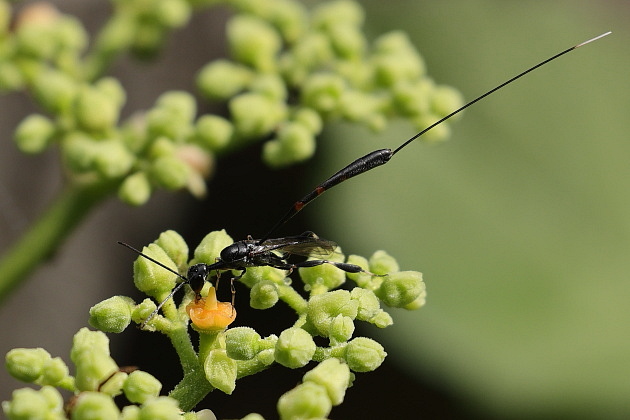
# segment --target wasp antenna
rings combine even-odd
[[[176,292],[185,284],[189,281],[184,278],[186,281],[179,283],[169,294],[165,299],[161,301],[154,311],[148,316],[140,326],[140,329],[144,329],[144,328],[149,321],[156,315],[166,302],[173,297]]]
[[[595,41],[608,35],[612,32],[610,31],[590,39],[567,49],[533,66],[511,78],[469,102],[445,116],[429,126],[410,138],[397,148],[391,153],[392,156],[428,131],[474,104],[520,78],[544,65],[582,46]]]
[[[122,245],[130,249],[141,256],[154,263],[174,274],[185,281],[187,283],[188,279],[179,273],[160,262],[145,254],[128,244],[120,241],[118,241],[118,244]]]
[[[574,49],[577,48],[578,48],[587,44],[593,42],[606,36],[612,33],[612,31],[609,31],[607,32],[595,37],[581,43],[575,46]]]

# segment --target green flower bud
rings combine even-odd
[[[306,160],[314,154],[316,145],[314,136],[308,128],[299,123],[289,122],[282,125],[278,132],[277,139],[265,143],[263,150],[263,159],[270,165],[276,167],[284,166]]]
[[[328,30],[333,48],[339,57],[346,59],[356,59],[364,55],[367,48],[367,41],[364,36],[362,31],[356,27],[343,24],[333,26]]]
[[[12,392],[12,401],[2,401],[2,408],[8,419],[45,419],[58,420],[65,419],[63,408],[63,398],[59,392],[54,388],[49,386],[45,386],[38,390],[27,388],[19,389]]]
[[[263,137],[269,134],[282,120],[286,118],[287,111],[285,102],[275,101],[265,96],[258,93],[245,93],[237,96],[230,100],[229,105],[230,112],[238,135],[245,138],[254,138]]]
[[[200,144],[209,149],[215,151],[221,150],[228,145],[232,137],[234,130],[234,128],[231,122],[221,117],[213,115],[204,115],[198,119],[196,126],[196,138]]]
[[[190,167],[185,162],[174,156],[163,156],[153,161],[149,172],[152,180],[162,187],[171,190],[176,190],[182,188],[186,185],[190,172]]]
[[[128,405],[124,407],[123,406],[121,416],[121,420],[138,420],[140,416],[140,407],[139,407],[135,405]]]
[[[152,13],[160,24],[168,28],[178,28],[184,26],[188,21],[192,12],[190,4],[183,0],[164,0],[156,2],[156,7]]]
[[[228,22],[227,29],[227,34],[228,42],[232,55],[239,61],[249,65],[258,70],[264,72],[274,71],[276,56],[279,52],[282,46],[282,41],[276,29],[265,21],[256,17],[245,15],[237,15]]]
[[[373,273],[381,275],[389,273],[398,272],[400,268],[395,258],[390,255],[386,252],[381,250],[382,251],[377,251],[370,257],[369,264],[370,271],[374,272]]]
[[[356,122],[361,121],[368,121],[372,115],[376,114],[381,106],[381,100],[375,96],[370,94],[355,90],[346,90],[340,99],[339,109],[343,116],[350,121]]]
[[[441,123],[425,133],[422,137],[422,141],[429,142],[436,142],[444,140],[450,136],[451,130],[449,124]],[[413,119],[413,123],[417,130],[423,130],[438,121],[440,117],[432,113],[428,113]]]
[[[281,333],[276,344],[274,355],[275,360],[280,364],[289,368],[297,368],[305,366],[312,358],[316,350],[316,346],[311,335],[301,328],[294,327],[285,330]]]
[[[24,78],[20,70],[16,64],[12,62],[2,61],[4,62],[0,62],[0,91],[10,91],[17,90],[22,88],[24,84]]]
[[[329,338],[333,341],[338,343],[345,342],[351,338],[354,332],[355,328],[354,323],[352,318],[341,315],[337,315],[332,321],[330,325]]]
[[[287,278],[286,275],[286,271],[271,267],[250,267],[245,274],[239,281],[252,289],[257,283],[265,281],[270,281],[279,286],[284,285]]]
[[[321,265],[313,267],[299,269],[300,278],[301,278],[305,285],[305,289],[315,294],[319,294],[331,289],[337,288],[345,282],[346,276],[344,271],[330,264],[321,264]],[[336,253],[330,256],[329,260],[336,262],[344,262],[344,256],[340,253]]]
[[[184,91],[170,91],[162,94],[157,100],[156,107],[167,111],[172,115],[176,116],[183,121],[193,121],[196,114],[196,101],[191,93]]]
[[[415,81],[402,81],[395,84],[392,89],[392,94],[393,103],[397,111],[403,115],[420,116],[429,113],[431,108],[431,104],[435,87],[435,83],[431,80],[427,78],[423,78]]]
[[[88,45],[89,36],[87,32],[80,21],[76,18],[65,15],[55,22],[54,35],[60,48],[76,52],[81,52]]]
[[[131,48],[132,52],[138,57],[142,59],[148,59],[154,57],[164,44],[166,34],[162,25],[154,19],[150,20],[135,20],[135,30],[133,36]]]
[[[124,89],[118,80],[112,77],[105,77],[98,80],[94,85],[94,86],[99,92],[108,97],[109,100],[116,104],[118,108],[122,107],[126,101],[126,93]]]
[[[250,291],[250,306],[253,308],[262,310],[271,308],[278,302],[279,298],[278,289],[275,283],[271,281],[262,281],[255,284]]]
[[[11,6],[8,1],[2,0],[0,3],[0,34],[5,34],[9,28],[9,25],[11,21],[11,15],[12,13]]]
[[[366,372],[373,371],[381,365],[387,355],[382,346],[377,342],[369,338],[363,337],[357,337],[348,343],[345,354],[345,359],[350,369],[355,372]]]
[[[38,102],[48,111],[54,114],[67,113],[71,108],[78,91],[78,84],[67,75],[63,73],[53,70],[41,70],[34,76],[33,85],[33,92]]]
[[[405,271],[391,274],[384,278],[382,284],[374,293],[387,305],[393,307],[403,307],[409,304],[418,298],[425,291],[425,285],[422,279],[422,273],[413,271]]]
[[[143,324],[146,319],[154,312],[157,307],[156,303],[150,298],[146,298],[132,310],[132,319],[135,323],[139,324]],[[151,324],[147,324],[145,327],[146,330],[155,331],[155,329]]]
[[[84,86],[79,91],[74,106],[76,119],[80,127],[89,132],[101,132],[113,128],[119,117],[120,108],[119,105],[119,98],[111,98],[101,91],[92,87]]]
[[[135,161],[135,156],[117,139],[101,141],[97,143],[93,156],[95,169],[102,175],[107,178],[117,178],[127,173],[131,168]]]
[[[180,409],[176,400],[172,398],[164,396],[153,398],[144,403],[140,409],[138,416],[138,420],[179,420],[182,418]]]
[[[76,367],[76,374],[75,381],[76,389],[83,391],[89,391],[98,389],[103,380],[118,370],[118,367],[109,354],[109,340],[105,334],[99,331],[91,331],[86,328],[82,328],[74,337],[71,353],[71,359]]]
[[[147,174],[144,172],[137,172],[125,178],[118,191],[118,196],[120,200],[130,205],[136,206],[140,206],[146,203],[150,197],[152,189]]]
[[[282,395],[278,401],[277,408],[281,420],[306,419],[326,418],[332,409],[332,403],[325,387],[309,381],[299,385],[293,389]]]
[[[203,263],[210,264],[214,263],[219,256],[221,251],[226,247],[230,245],[235,241],[227,234],[225,230],[215,231],[211,232],[205,236],[197,247],[194,252],[194,259],[191,264],[203,262]]]
[[[114,296],[99,303],[90,308],[90,312],[89,325],[104,332],[121,333],[130,324],[132,311],[135,306],[135,302],[130,298],[123,296]]]
[[[346,88],[346,84],[343,78],[336,74],[320,73],[315,73],[307,78],[302,88],[301,95],[301,100],[302,104],[310,107],[320,113],[327,114],[336,112]]]
[[[237,363],[227,355],[226,351],[222,349],[212,349],[204,362],[204,370],[207,379],[211,385],[229,395],[232,393],[236,386],[235,382],[237,377]]]
[[[426,301],[426,288],[415,300],[408,304],[402,307],[405,309],[408,310],[415,310],[420,308],[425,305]]]
[[[15,136],[15,141],[18,147],[22,152],[34,154],[43,151],[51,142],[55,133],[55,126],[52,121],[42,115],[32,114],[25,118],[16,129]]]
[[[200,91],[207,97],[214,100],[225,100],[237,94],[243,90],[253,76],[253,72],[245,66],[227,60],[219,59],[208,64],[202,68],[197,77],[197,85]]]
[[[311,382],[323,386],[326,390],[331,401],[334,406],[341,404],[344,398],[346,389],[349,387],[351,374],[348,365],[336,358],[329,358],[320,363],[313,369],[304,375],[304,382]]]
[[[78,395],[72,410],[72,420],[79,420],[106,419],[116,419],[121,414],[111,397],[103,393],[86,391]]]
[[[243,420],[265,420],[263,416],[257,413],[251,413],[240,419]]]
[[[123,387],[123,391],[127,399],[133,403],[142,404],[148,400],[159,395],[162,385],[153,375],[143,371],[137,370],[130,373],[124,383]]]
[[[187,244],[180,234],[173,230],[168,230],[161,233],[155,243],[163,249],[173,262],[181,269],[186,269],[188,265],[187,265],[189,249]]]
[[[323,126],[323,122],[321,116],[314,110],[310,108],[304,107],[300,107],[295,113],[292,117],[293,121],[304,126],[314,135],[321,133]]]
[[[192,133],[192,125],[196,112],[196,103],[193,96],[190,93],[181,91],[173,91],[162,94],[158,99],[156,105],[147,115],[148,131],[152,137],[156,137],[163,136],[173,140],[180,140],[185,138]]]
[[[141,256],[139,256],[134,263],[134,283],[137,289],[151,296],[155,296],[173,289],[177,281],[178,277],[174,274]],[[151,244],[143,248],[142,252],[177,272],[177,266],[170,258],[166,252],[159,246],[155,244]]]
[[[104,393],[112,397],[115,397],[122,394],[123,390],[123,386],[129,375],[127,372],[119,371],[115,373],[99,386],[98,392]]]
[[[359,306],[357,319],[369,322],[380,328],[384,328],[394,323],[391,316],[380,308],[380,304],[375,294],[370,290],[358,287],[353,289],[351,292],[351,297],[359,302]]]
[[[132,42],[132,40],[135,35],[136,26],[134,21],[125,14],[119,13],[121,14],[115,14],[109,19],[101,30],[100,35],[97,39],[95,48],[93,49],[103,51],[104,54],[110,55],[127,48]]]
[[[269,19],[278,29],[284,38],[288,43],[292,43],[296,41],[305,34],[309,25],[308,20],[308,12],[303,4],[288,0],[278,0],[272,3]]]
[[[352,319],[356,318],[358,311],[358,301],[351,299],[350,292],[343,290],[337,290],[319,295],[312,296],[308,303],[307,315],[308,319],[322,336],[328,336],[330,333],[331,325],[338,315],[346,316]]]
[[[444,117],[455,110],[460,108],[464,103],[464,99],[461,93],[455,89],[449,86],[440,85],[435,90],[432,99],[431,108],[434,113],[441,117]],[[456,119],[462,116],[458,114],[453,117]],[[452,118],[450,121],[454,121]]]
[[[250,90],[255,93],[259,93],[275,101],[286,101],[288,95],[287,88],[282,78],[276,74],[260,74],[253,79],[249,87]]]
[[[46,362],[43,369],[42,376],[38,382],[43,385],[50,385],[54,386],[58,385],[63,381],[69,378],[69,369],[65,362],[59,357],[54,357],[56,358],[52,358]]]
[[[79,132],[71,132],[62,139],[62,151],[66,162],[73,171],[78,172],[86,172],[93,169],[93,163],[99,147],[96,141],[83,133]]]
[[[51,359],[51,355],[43,348],[25,349],[27,348],[17,348],[11,350],[6,354],[5,361],[6,367],[10,375],[19,380],[29,383],[35,382],[43,373],[44,366]]]
[[[196,412],[191,412],[184,414],[183,420],[217,420],[217,419],[216,415],[210,410],[208,409],[204,409]],[[254,418],[250,420],[259,420]],[[243,418],[244,420],[247,416]],[[261,420],[265,420],[263,419],[261,418]]]
[[[338,0],[321,4],[314,9],[312,18],[314,27],[324,29],[334,27],[338,25],[342,25],[359,27],[363,24],[365,17],[365,12],[358,2],[348,0]]]
[[[227,330],[225,334],[226,351],[227,356],[235,360],[251,360],[257,355],[260,350],[260,343],[261,337],[254,329],[247,327],[235,327]]]
[[[56,10],[52,10],[50,19],[46,21],[29,22],[25,22],[19,26],[15,32],[16,47],[20,55],[27,56],[39,59],[49,59],[54,55],[57,44],[54,33],[53,23],[58,23],[59,19],[55,16],[52,16],[52,13],[57,14]]]

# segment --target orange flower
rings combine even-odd
[[[210,287],[207,297],[203,297],[188,304],[186,309],[193,324],[201,331],[216,331],[225,329],[233,322],[236,317],[236,312],[231,303],[217,301],[216,294],[216,288]]]

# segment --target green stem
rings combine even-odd
[[[52,257],[63,241],[86,216],[90,210],[108,196],[115,186],[99,184],[87,186],[74,186],[67,188],[44,214],[12,247],[0,260],[0,302],[44,261]]]

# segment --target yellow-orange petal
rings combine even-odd
[[[210,287],[207,297],[194,301],[187,305],[186,310],[192,322],[199,330],[212,331],[216,331],[225,329],[236,319],[236,312],[234,308],[230,303],[217,301],[216,296],[216,291],[214,287]]]

